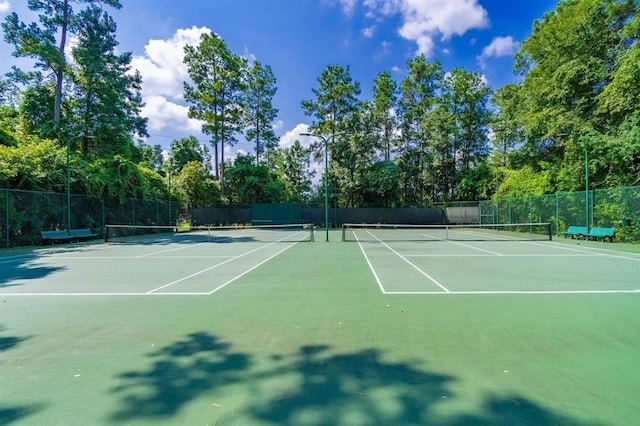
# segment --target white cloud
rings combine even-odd
[[[376,26],[374,25],[371,26],[366,28],[365,27],[362,31],[363,36],[367,38],[372,38],[375,32]]]
[[[471,29],[476,28],[485,28],[489,23],[487,11],[475,0],[365,0],[364,4],[369,10],[368,16],[388,16],[396,14],[401,14],[403,23],[397,32],[402,37],[416,43],[417,47],[416,54],[422,54],[428,57],[432,55],[435,45],[435,40],[438,36],[443,40],[449,40],[453,35],[461,36]]]
[[[368,9],[367,16],[373,18],[378,15],[389,16],[394,14],[400,11],[405,0],[364,0],[363,5]]]
[[[255,54],[250,52],[247,47],[248,46],[244,46],[244,52],[242,56],[243,57],[247,60],[249,64],[252,64],[256,62],[257,58]]]
[[[345,14],[350,15],[352,14],[355,8],[356,4],[356,0],[340,0],[343,10]]]
[[[357,1],[358,0],[323,0],[323,2],[322,3],[330,6],[334,6],[337,4],[339,4],[343,11],[346,15],[352,15],[356,5]]]
[[[132,70],[138,70],[142,77],[142,91],[144,106],[140,114],[148,119],[148,133],[178,138],[188,135],[195,135],[198,139],[207,140],[201,130],[202,122],[188,117],[188,107],[183,103],[184,81],[189,81],[188,69],[183,62],[185,45],[199,45],[201,34],[213,32],[205,27],[194,27],[184,29],[178,29],[172,38],[164,40],[149,40],[145,47],[145,54],[141,56],[135,56],[132,61]]]
[[[312,137],[308,136],[302,136],[299,134],[308,132],[309,128],[308,124],[303,123],[299,123],[291,130],[290,130],[280,137],[279,144],[280,148],[288,148],[292,146],[297,139],[302,145],[307,148],[316,140]]]
[[[142,109],[141,114],[148,118],[148,127],[151,133],[162,132],[167,130],[176,131],[182,131],[189,134],[200,135],[202,122],[188,117],[188,107],[169,101],[166,97],[157,95],[144,97],[145,105]]]
[[[224,158],[225,162],[229,161],[232,163],[235,161],[238,156],[246,156],[250,153],[249,152],[241,148],[236,149],[236,148],[226,145],[225,144],[224,151]]]
[[[519,43],[510,36],[504,37],[498,36],[493,39],[490,44],[484,47],[481,54],[478,59],[482,67],[484,67],[486,59],[494,57],[495,58],[513,55],[512,54],[519,48]]]
[[[10,2],[7,0],[0,0],[0,13],[8,13],[11,8]]]
[[[64,53],[66,61],[69,63],[74,66],[77,65],[74,59],[72,54],[74,49],[78,47],[79,42],[79,38],[77,36],[73,36],[68,39],[65,45]]]
[[[194,27],[187,29],[179,29],[171,39],[165,40],[150,40],[145,47],[145,56],[135,56],[132,61],[132,68],[140,70],[143,80],[143,96],[161,95],[176,99],[183,99],[183,82],[189,79],[187,67],[183,62],[185,45],[199,45],[201,35],[205,33],[211,33],[211,30],[205,27]]]

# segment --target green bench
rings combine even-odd
[[[94,233],[92,233],[90,229],[87,228],[83,229],[72,229],[68,232],[64,230],[40,231],[41,233],[42,244],[53,244],[57,242],[63,243],[67,242],[76,241],[80,241],[89,240],[98,236]]]
[[[56,230],[52,231],[41,231],[42,244],[52,244],[56,242],[68,242],[72,239],[69,234],[66,230]]]
[[[586,234],[587,238],[591,240],[606,242],[608,238],[609,242],[613,242],[615,233],[615,228],[593,227],[590,232]]]
[[[91,232],[91,230],[87,228],[83,229],[71,229],[70,232],[70,236],[72,240],[80,241],[93,239],[97,237],[97,234]]]
[[[587,227],[573,226],[569,226],[567,230],[560,233],[566,237],[564,238],[571,237],[572,239],[576,238],[581,239],[579,238],[585,239],[588,232]]]

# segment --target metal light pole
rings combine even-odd
[[[68,233],[70,233],[71,225],[71,212],[70,201],[71,197],[70,192],[70,145],[71,141],[78,138],[80,136],[76,136],[68,139],[66,145],[66,185],[67,207],[67,218],[66,228]]]
[[[585,213],[586,229],[589,233],[589,183],[588,152],[587,145],[585,142],[584,146],[585,168]]]
[[[172,204],[171,183],[171,174],[173,163],[172,159],[169,159],[169,163],[167,171],[168,179],[169,204],[169,224],[173,226],[174,224],[173,220],[172,219]]]
[[[324,175],[324,180],[325,198],[324,202],[325,218],[325,231],[326,237],[325,241],[329,243],[329,220],[328,197],[329,190],[328,187],[328,177],[329,179],[328,170],[328,138],[322,135],[306,132],[308,133],[300,133],[301,136],[310,136],[315,137],[323,141],[324,145],[324,158],[325,162]],[[341,135],[344,133],[337,133],[330,136],[332,141],[337,135]]]

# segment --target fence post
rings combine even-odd
[[[9,248],[10,246],[10,235],[9,228],[10,224],[9,215],[9,190],[5,188],[5,196],[6,226],[6,247]]]
[[[101,202],[102,219],[103,237],[106,237],[106,214],[105,199],[103,198],[102,197]]]
[[[559,226],[560,222],[559,213],[559,195],[556,191],[555,197],[556,201],[556,235],[560,235],[560,230]]]
[[[595,202],[596,189],[593,189],[589,198],[590,200],[590,212],[589,216],[590,220],[590,226],[593,227],[594,225],[594,209],[596,201]]]

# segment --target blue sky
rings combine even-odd
[[[558,0],[540,0],[520,2],[509,0],[121,0],[122,10],[107,9],[117,21],[120,50],[134,53],[133,66],[143,74],[144,114],[149,119],[148,130],[152,136],[145,143],[168,147],[173,139],[194,134],[205,145],[210,138],[200,132],[200,123],[187,118],[187,107],[182,98],[182,83],[188,77],[182,62],[182,49],[185,44],[197,44],[201,32],[212,31],[220,35],[233,53],[258,60],[271,66],[277,80],[278,91],[273,105],[280,110],[274,129],[285,147],[299,137],[310,122],[301,109],[300,101],[313,98],[312,89],[317,87],[317,78],[327,65],[349,66],[353,78],[361,84],[363,99],[369,99],[374,78],[381,71],[390,71],[398,82],[405,76],[407,60],[419,54],[441,61],[446,72],[457,66],[481,72],[490,86],[495,89],[518,78],[512,72],[512,54],[530,33],[534,21],[556,6]],[[0,0],[0,19],[15,11],[25,23],[37,19],[27,8],[25,0]],[[11,57],[12,47],[0,40],[0,72],[4,74],[14,64],[26,64]],[[244,141],[227,151],[229,155],[238,150],[252,152],[252,146]]]

